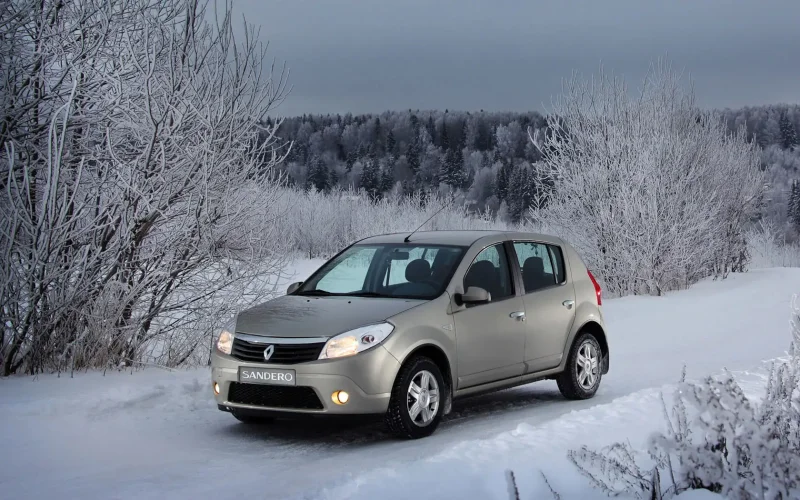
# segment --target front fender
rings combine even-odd
[[[386,340],[385,347],[401,364],[415,351],[426,346],[431,346],[440,350],[446,359],[451,380],[456,372],[457,367],[455,326],[452,316],[447,314],[447,308],[450,302],[450,296],[445,292],[442,296],[425,304],[399,314],[389,319],[398,330]]]

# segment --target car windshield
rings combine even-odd
[[[298,295],[316,296],[336,295],[425,299],[432,299],[442,294],[465,250],[463,247],[439,245],[418,245],[410,244],[360,244],[351,246],[339,255],[325,264],[294,293]]]

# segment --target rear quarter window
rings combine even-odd
[[[547,245],[548,251],[554,272],[556,283],[561,284],[566,281],[565,269],[562,248],[555,245]]]

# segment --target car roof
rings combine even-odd
[[[532,240],[556,244],[563,244],[562,240],[554,236],[537,233],[495,230],[439,230],[437,231],[419,231],[414,233],[409,240],[409,243],[426,244],[434,244],[464,246],[471,246],[479,242],[487,244],[508,240]],[[372,236],[360,240],[358,244],[374,244],[403,243],[409,232],[391,233]]]

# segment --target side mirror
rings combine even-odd
[[[287,294],[291,294],[297,290],[302,284],[302,282],[297,282],[290,284],[287,290]]]
[[[489,302],[491,301],[491,294],[486,290],[482,288],[473,286],[468,288],[466,292],[462,294],[456,298],[460,298],[460,302],[464,304],[477,304]]]

